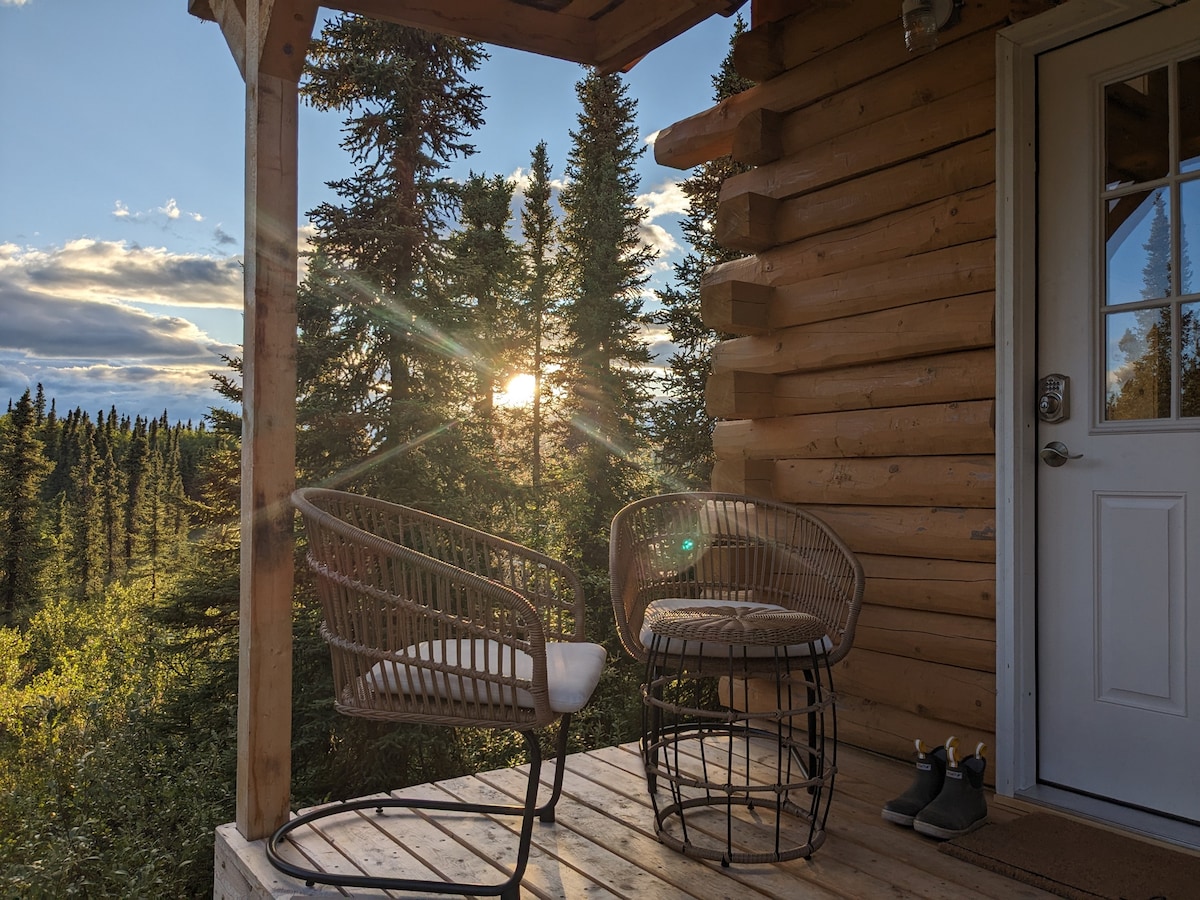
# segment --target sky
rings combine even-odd
[[[241,355],[241,266],[244,241],[244,85],[218,27],[187,14],[187,0],[0,0],[0,402],[13,401],[40,383],[61,414],[79,406],[93,416],[115,405],[119,414],[199,422],[212,406],[226,405],[212,389],[211,372],[226,371],[221,357]],[[578,111],[575,86],[585,70],[576,64],[489,46],[490,59],[472,76],[488,97],[485,126],[472,137],[478,153],[450,167],[448,175],[464,179],[470,171],[517,178],[527,174],[532,148],[545,139],[554,178],[562,178]],[[657,131],[713,105],[712,76],[727,52],[735,20],[717,16],[648,55],[625,77],[638,106],[638,131],[649,144]],[[688,173],[658,166],[649,145],[640,165],[646,240],[660,251],[650,289],[668,283],[671,265],[685,253],[677,230],[685,207],[678,184]],[[341,119],[302,106],[299,130],[299,210],[304,213],[334,198],[325,183],[350,173],[348,156],[339,147]]]

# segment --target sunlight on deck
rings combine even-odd
[[[691,859],[662,846],[654,836],[652,813],[636,744],[576,754],[569,758],[557,825],[535,824],[533,853],[522,886],[522,897],[561,900],[580,898],[833,898],[918,897],[957,900],[964,898],[1047,898],[1051,895],[939,853],[936,842],[881,820],[881,805],[908,786],[909,766],[849,748],[840,748],[827,841],[810,859],[767,865],[721,867],[719,863]],[[353,813],[298,832],[292,850],[300,860],[327,870],[440,879],[500,881],[504,876],[502,865],[491,861],[514,858],[517,820],[407,811]],[[246,843],[231,824],[217,830],[215,899],[315,897],[407,895],[306,885],[276,872],[266,860],[262,841]],[[513,768],[402,790],[395,794],[509,802],[521,796],[525,775]],[[991,821],[1004,821],[1019,813],[992,804]]]

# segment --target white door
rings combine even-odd
[[[1039,61],[1038,375],[1069,378],[1065,411],[1049,398],[1038,416],[1038,515],[1038,779],[1043,783],[1184,819],[1200,822],[1200,2],[1188,2],[1046,54]]]

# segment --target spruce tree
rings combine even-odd
[[[713,462],[712,434],[715,421],[705,408],[705,388],[711,369],[711,348],[723,337],[701,320],[700,284],[709,267],[737,258],[741,253],[721,247],[713,237],[720,190],[726,179],[750,168],[725,156],[698,166],[680,186],[688,201],[688,211],[680,229],[691,249],[674,267],[674,284],[656,292],[661,308],[650,316],[652,322],[666,327],[673,349],[662,379],[662,398],[651,409],[651,430],[658,447],[662,488],[669,490],[710,488]],[[730,49],[712,80],[716,102],[750,88],[754,84],[737,73],[733,63],[733,44],[746,27],[739,15],[730,42]]]
[[[103,502],[100,486],[100,462],[96,446],[96,429],[86,416],[83,427],[75,433],[78,444],[77,461],[71,470],[70,484],[66,493],[69,520],[67,532],[71,539],[65,549],[68,562],[67,573],[73,582],[73,593],[77,600],[97,599],[103,589],[108,568],[105,558],[106,537],[104,532]]]
[[[527,272],[527,285],[524,307],[528,322],[529,346],[528,365],[535,381],[531,406],[530,461],[535,517],[540,509],[542,496],[542,464],[544,383],[546,374],[546,343],[555,336],[552,317],[555,311],[558,287],[556,255],[557,251],[556,222],[551,203],[550,167],[546,143],[542,140],[532,151],[530,177],[521,214],[522,231]]]
[[[476,410],[485,427],[490,427],[498,381],[509,373],[513,356],[522,336],[513,300],[520,262],[516,245],[507,234],[514,188],[513,183],[499,175],[490,178],[472,172],[461,189],[460,228],[446,241],[450,259],[448,278],[453,295],[466,311],[462,342],[473,350],[476,384]]]
[[[45,556],[45,543],[39,528],[39,508],[43,483],[51,468],[43,457],[43,446],[38,436],[37,413],[30,391],[26,390],[13,408],[0,422],[0,494],[5,497],[4,509],[0,516],[0,624],[13,625],[34,605],[40,568]]]
[[[639,237],[645,211],[637,206],[638,180],[634,165],[646,149],[638,140],[635,99],[630,98],[620,75],[589,72],[575,86],[581,107],[566,170],[567,182],[559,197],[565,215],[561,232],[563,264],[568,277],[564,307],[563,369],[571,427],[568,439],[568,530],[576,538],[583,566],[598,571],[607,565],[609,524],[614,513],[637,492],[644,445],[642,425],[647,407],[650,354],[642,335],[642,294],[653,253]]]
[[[474,152],[466,137],[482,123],[483,95],[465,76],[485,58],[478,44],[353,15],[331,20],[311,45],[302,92],[315,108],[346,113],[343,146],[350,154],[355,174],[330,184],[341,202],[323,204],[309,214],[317,229],[315,262],[300,293],[301,343],[315,337],[320,344],[301,349],[300,424],[306,432],[321,428],[327,439],[359,453],[388,453],[387,463],[362,476],[384,486],[382,493],[405,493],[411,500],[417,483],[437,478],[425,473],[435,463],[422,448],[432,439],[444,450],[446,429],[463,411],[453,405],[471,390],[462,377],[466,354],[453,339],[462,312],[443,297],[440,237],[454,208],[455,190],[437,174],[453,158]],[[346,380],[335,408],[323,393],[330,381]]]

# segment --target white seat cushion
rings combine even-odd
[[[448,697],[455,700],[512,705],[513,689],[488,682],[422,668],[402,660],[421,660],[472,669],[491,674],[510,675],[514,656],[511,648],[493,640],[476,639],[444,642],[432,641],[408,647],[393,660],[380,660],[365,676],[372,689],[393,693]],[[551,710],[559,714],[576,712],[586,704],[598,682],[606,660],[606,652],[602,646],[592,643],[551,642],[546,645],[548,691]],[[517,649],[515,678],[532,679],[532,657]],[[516,706],[534,709],[533,695],[519,687],[516,691]]]
[[[747,601],[728,601],[697,599],[666,598],[651,602],[647,607],[639,634],[643,646],[649,648],[654,638],[649,622],[652,618],[652,610],[669,610],[713,608],[731,608],[743,613],[751,611],[772,611],[791,612],[788,608],[775,604]],[[770,645],[738,645],[737,655],[741,656],[745,647],[745,656],[752,658],[772,658],[777,651],[786,651],[787,656],[793,659],[808,657],[810,653],[810,644],[789,645],[780,649]],[[705,642],[687,641],[687,655],[726,657],[729,652],[730,644],[721,642]],[[668,638],[659,645],[659,654],[681,653],[684,641],[674,638]],[[826,635],[817,644],[822,653],[828,653],[832,647],[832,641]]]

